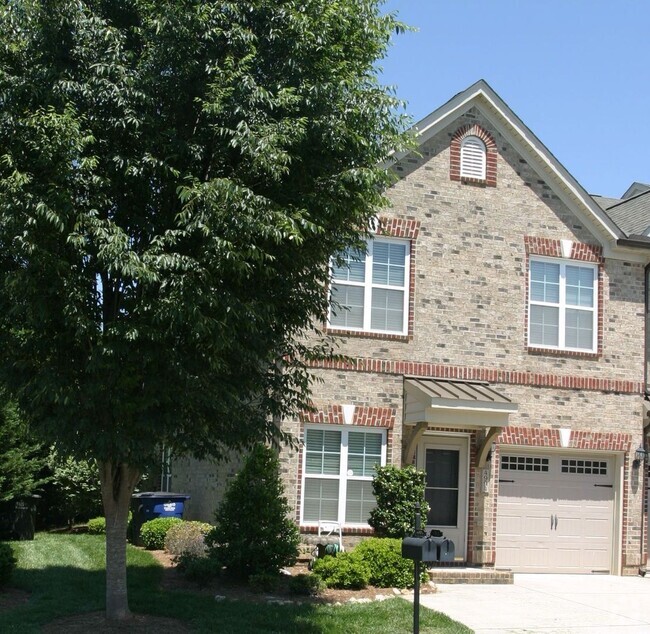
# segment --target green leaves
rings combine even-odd
[[[271,420],[308,409],[311,378],[303,360],[330,352],[325,342],[304,343],[303,333],[320,324],[327,314],[328,257],[362,238],[360,229],[386,202],[381,191],[388,178],[379,166],[404,142],[394,96],[378,84],[375,63],[384,53],[397,23],[373,0],[244,0],[236,2],[60,1],[23,0],[4,4],[0,14],[0,373],[40,433],[79,455],[146,467],[163,442],[178,454],[219,455],[262,439],[289,440]]]
[[[7,400],[6,393],[0,392],[1,399],[0,404],[0,502],[6,502],[14,499],[28,496],[37,491],[48,480],[43,478],[41,472],[45,464],[42,448],[33,438],[15,403]]]
[[[425,481],[426,475],[424,471],[418,471],[412,464],[401,468],[391,465],[379,467],[373,481],[373,493],[376,499],[377,505],[371,512],[369,522],[378,536],[383,537],[403,538],[412,534],[414,530],[415,506],[420,503],[420,513],[425,525],[429,507],[425,499]]]

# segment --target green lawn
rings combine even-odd
[[[237,601],[216,602],[212,597],[185,592],[164,592],[158,589],[162,568],[149,553],[130,547],[128,553],[129,594],[131,611],[182,619],[198,632],[212,632],[240,634],[264,632],[318,634],[407,633],[412,631],[412,604],[398,598],[382,602],[338,606],[253,604]],[[64,616],[104,609],[104,541],[101,536],[38,534],[33,542],[20,542],[11,544],[19,560],[19,568],[12,581],[12,585],[30,592],[32,597],[28,603],[10,611],[0,612],[0,632],[38,632],[43,624]],[[435,612],[422,608],[420,626],[421,634],[442,633],[472,633],[469,629]]]

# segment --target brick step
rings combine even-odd
[[[449,568],[433,568],[428,571],[431,581],[437,584],[513,584],[513,572],[506,570],[501,570],[478,568],[472,568],[453,567]]]

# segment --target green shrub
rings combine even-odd
[[[69,526],[78,521],[85,521],[102,513],[102,507],[99,472],[96,462],[92,460],[77,460],[69,456],[59,454],[55,448],[51,448],[48,460],[48,465],[52,473],[52,480],[50,490],[47,496],[51,510],[60,515],[62,520],[66,521]]]
[[[89,520],[87,524],[88,532],[90,534],[106,534],[106,521],[104,517],[97,517]]]
[[[277,574],[281,568],[296,562],[300,540],[298,528],[289,517],[290,509],[285,497],[279,471],[279,462],[275,452],[271,448],[258,444],[252,451],[242,469],[232,481],[216,514],[216,525],[206,538],[210,553],[222,563],[228,576],[243,579],[262,573]]]
[[[412,535],[414,529],[415,504],[419,502],[421,507],[421,514],[424,526],[429,508],[424,496],[425,492],[425,473],[410,465],[402,468],[390,465],[383,467],[379,467],[373,479],[373,491],[377,505],[370,513],[369,523],[375,530],[378,537],[386,537],[401,538]]]
[[[313,573],[319,576],[328,587],[343,589],[360,589],[364,588],[369,584],[370,574],[370,569],[367,563],[353,553],[343,552],[334,557],[329,555],[315,561],[313,565]]]
[[[315,596],[322,592],[327,586],[321,577],[316,574],[300,574],[295,576],[291,577],[289,584],[289,589],[292,594],[307,596]]]
[[[194,555],[188,553],[184,553],[177,558],[177,568],[188,580],[202,587],[206,586],[219,576],[221,566],[214,558]]]
[[[16,567],[17,561],[13,555],[13,551],[10,545],[0,541],[0,587],[7,585]]]
[[[198,557],[205,556],[206,550],[205,537],[213,527],[207,523],[195,521],[182,521],[184,522],[172,525],[167,532],[164,542],[164,547],[166,551],[174,557],[178,557],[184,554],[194,555]]]
[[[181,519],[174,517],[161,517],[145,522],[140,529],[140,540],[147,550],[161,550],[164,548],[165,538],[169,529],[176,524],[182,523]]]
[[[88,534],[106,534],[106,521],[105,517],[96,517],[88,520],[87,524]],[[132,517],[132,513],[133,512],[129,511],[128,516],[128,522],[127,533],[131,527]]]
[[[391,587],[402,588],[414,586],[414,562],[401,556],[401,540],[388,538],[371,538],[360,543],[352,552],[359,557],[368,565],[370,573],[369,584],[384,588]],[[421,580],[424,584],[428,579],[428,575],[424,566],[422,566]]]
[[[27,423],[23,418],[17,404],[9,398],[5,390],[0,387],[0,502],[9,502],[17,499],[28,498],[37,491],[47,482],[48,478],[43,478],[43,468],[46,462],[41,445],[34,438],[31,434]]]
[[[249,576],[248,583],[249,587],[255,592],[261,593],[278,591],[279,583],[279,574],[261,573],[260,573]]]

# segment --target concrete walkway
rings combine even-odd
[[[543,575],[515,574],[513,585],[439,585],[437,594],[421,596],[421,605],[446,614],[471,628],[478,634],[550,633],[557,634],[650,634],[650,578],[589,575]]]

